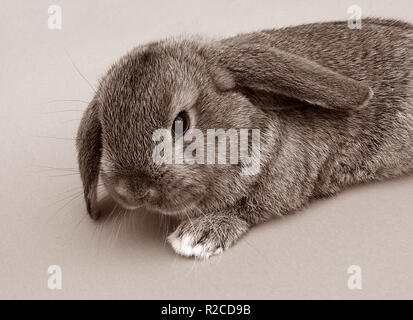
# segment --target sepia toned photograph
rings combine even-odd
[[[254,1],[126,0],[35,0],[1,0],[0,23],[1,147],[0,184],[1,217],[0,230],[0,300],[158,300],[160,304],[146,307],[156,317],[208,318],[215,315],[236,315],[260,318],[255,300],[411,300],[413,296],[413,3],[408,0],[387,1],[267,0]]]

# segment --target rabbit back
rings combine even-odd
[[[393,20],[371,19],[363,19],[362,29],[350,29],[346,21],[338,22],[317,23],[240,35],[224,41],[228,43],[250,43],[256,45],[268,45],[307,58],[346,76],[365,83],[371,87],[374,95],[365,108],[347,113],[315,107],[279,109],[271,112],[281,121],[282,131],[288,137],[283,140],[278,165],[284,168],[294,163],[290,174],[304,185],[303,190],[297,192],[297,197],[301,198],[300,192],[317,197],[334,194],[345,186],[371,180],[381,180],[413,172],[413,25]],[[283,149],[291,149],[293,143],[297,154],[283,157]],[[260,99],[264,104],[281,102],[279,98]],[[298,103],[290,100],[290,106]]]

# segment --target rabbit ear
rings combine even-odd
[[[219,64],[228,70],[233,76],[237,86],[272,92],[327,108],[333,109],[350,110],[363,108],[374,94],[368,85],[340,74],[315,62],[288,52],[267,46],[250,46],[233,44],[226,46],[218,52]]]
[[[84,198],[86,202],[87,210],[91,218],[95,220],[100,216],[97,208],[97,183],[98,183],[102,144],[101,139],[101,128],[98,116],[98,105],[95,98],[93,99],[86,110],[81,121],[77,136],[78,162],[84,189]]]

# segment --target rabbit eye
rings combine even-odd
[[[173,133],[178,135],[183,134],[189,129],[190,123],[188,114],[185,112],[183,111],[178,114],[173,123],[172,130]]]

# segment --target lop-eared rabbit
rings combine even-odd
[[[99,215],[96,192],[99,176],[109,193],[122,207],[130,209],[141,207],[180,218],[181,223],[168,239],[175,251],[181,255],[203,258],[220,253],[232,245],[254,225],[298,210],[315,198],[330,196],[348,186],[364,182],[382,180],[413,172],[413,28],[411,24],[393,20],[363,19],[361,29],[350,29],[345,21],[309,24],[285,28],[255,32],[221,40],[205,40],[200,38],[170,39],[139,46],[124,56],[109,69],[83,116],[77,136],[78,159],[88,213],[95,220]],[[190,130],[197,129],[204,133],[209,129],[259,129],[259,156],[251,160],[260,163],[257,174],[242,174],[247,162],[219,164],[203,163],[157,163],[153,158],[154,149],[159,142],[153,139],[154,132],[161,128],[171,131],[176,143]],[[173,132],[178,119],[183,126],[183,131]],[[248,136],[242,141],[251,149],[251,140]],[[184,139],[181,146],[188,146],[191,142]]]

